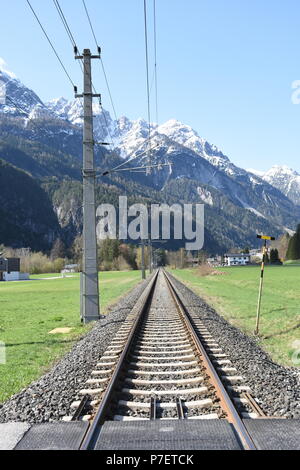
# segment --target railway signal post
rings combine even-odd
[[[275,238],[270,236],[261,235],[257,235],[257,238],[264,240],[263,249],[263,256],[261,266],[260,282],[259,289],[258,301],[257,305],[256,326],[254,332],[255,335],[258,335],[259,331],[259,324],[260,316],[261,302],[263,283],[264,271],[264,267],[266,259],[267,249],[267,240],[275,240]]]
[[[101,95],[92,93],[91,64],[91,59],[100,59],[100,48],[98,48],[98,55],[91,55],[90,49],[84,49],[83,55],[77,55],[77,49],[75,58],[83,61],[84,87],[83,94],[78,94],[75,88],[75,98],[83,97],[84,106],[83,143],[83,168],[82,172],[83,176],[83,262],[80,286],[80,292],[81,318],[84,324],[100,319],[97,255],[96,224],[95,185],[94,147],[93,128],[93,112],[92,107],[93,97],[100,97]]]

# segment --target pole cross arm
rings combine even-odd
[[[98,98],[100,97],[101,99],[101,94],[96,94],[89,92],[85,92],[81,94],[81,97],[89,96]]]
[[[259,239],[268,240],[275,240],[275,237],[263,235],[257,235],[258,240]]]
[[[96,171],[93,169],[83,169],[82,171],[82,175],[85,177],[95,177],[96,175]]]

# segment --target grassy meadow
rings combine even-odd
[[[32,276],[30,281],[12,282],[0,282],[0,342],[5,343],[6,363],[2,364],[0,355],[0,402],[2,402],[37,378],[51,366],[58,358],[71,349],[75,341],[90,329],[91,325],[83,326],[80,322],[79,303],[79,291],[80,285],[79,274],[69,275],[63,279],[60,274],[44,274]],[[108,307],[140,281],[140,274],[137,270],[127,272],[99,272],[101,313],[106,313]],[[56,328],[67,328],[64,333],[49,333]]]
[[[295,360],[295,351],[300,349],[300,266],[290,266],[265,266],[263,294],[262,298],[259,342],[264,350],[269,352],[274,361],[283,364],[293,366],[299,366]],[[184,282],[199,295],[203,298],[231,323],[251,336],[255,327],[257,302],[260,272],[260,266],[217,267],[215,271],[220,271],[225,274],[202,276],[198,268],[170,270],[177,278]]]

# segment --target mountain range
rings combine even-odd
[[[111,142],[110,150],[102,146],[95,146],[95,162],[100,173],[130,160],[124,167],[132,168],[150,163],[163,166],[151,170],[150,175],[135,170],[109,174],[99,179],[96,190],[97,202],[117,202],[118,195],[126,193],[132,202],[146,201],[174,203],[201,202],[205,204],[205,249],[211,253],[221,252],[233,247],[257,246],[256,233],[265,233],[277,236],[285,232],[293,233],[300,220],[300,175],[285,166],[276,166],[264,173],[254,170],[245,170],[234,165],[220,149],[203,138],[189,126],[175,119],[171,119],[162,125],[151,124],[151,134],[148,140],[149,125],[144,119],[132,120],[124,116],[115,121],[96,101],[93,108],[95,142]],[[0,172],[9,165],[14,167],[11,172],[21,172],[21,179],[27,177],[26,186],[38,185],[48,203],[50,227],[44,227],[45,235],[38,244],[34,241],[41,228],[38,223],[40,198],[35,201],[29,200],[26,189],[22,194],[23,207],[36,206],[36,224],[32,223],[32,232],[21,236],[24,212],[18,214],[18,208],[12,204],[12,196],[18,192],[17,179],[11,178],[10,191],[5,193],[1,185],[0,199],[6,212],[6,222],[9,226],[11,218],[20,229],[20,236],[11,237],[8,230],[0,234],[0,243],[16,246],[28,245],[35,249],[49,249],[54,237],[60,236],[69,246],[82,229],[81,204],[82,127],[82,105],[80,100],[55,99],[45,103],[35,93],[10,74],[0,70],[0,80],[6,84],[6,102],[0,105],[0,158],[7,164],[0,166]],[[168,244],[170,248],[180,246],[175,243]],[[150,147],[150,158],[146,151]]]
[[[266,172],[254,170],[249,169],[248,171],[255,174],[278,189],[297,205],[300,205],[300,176],[296,171],[285,165],[275,165]]]

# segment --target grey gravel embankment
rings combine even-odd
[[[136,287],[119,302],[104,319],[100,320],[90,332],[74,346],[72,350],[67,354],[45,375],[25,389],[0,406],[0,423],[12,421],[35,423],[60,420],[64,415],[70,414],[70,405],[74,397],[74,393],[82,387],[99,359],[120,327],[149,280]],[[260,348],[256,340],[247,336],[230,324],[185,285],[173,278],[174,282],[187,306],[188,310],[197,314],[224,351],[228,355],[240,374],[245,378],[245,384],[250,386],[254,397],[259,400],[260,406],[268,416],[274,416],[292,418],[300,418],[300,369],[284,367],[273,362],[271,358]]]
[[[75,391],[79,390],[88,378],[95,365],[115,335],[149,281],[149,279],[140,283],[115,305],[104,319],[99,320],[93,329],[79,341],[75,344],[71,351],[67,354],[46,374],[6,402],[0,406],[0,423],[15,421],[19,422],[38,423],[60,420],[65,415],[70,414],[70,405],[73,399]]]
[[[256,339],[248,336],[230,324],[190,289],[172,276],[174,282],[181,294],[187,308],[191,312],[197,313],[209,331],[219,344],[219,345],[229,357],[238,371],[245,379],[245,383],[251,387],[252,394],[258,401],[265,414],[269,416],[273,416],[291,418],[300,418],[300,369],[295,367],[285,367],[273,362],[269,355],[260,348]]]

